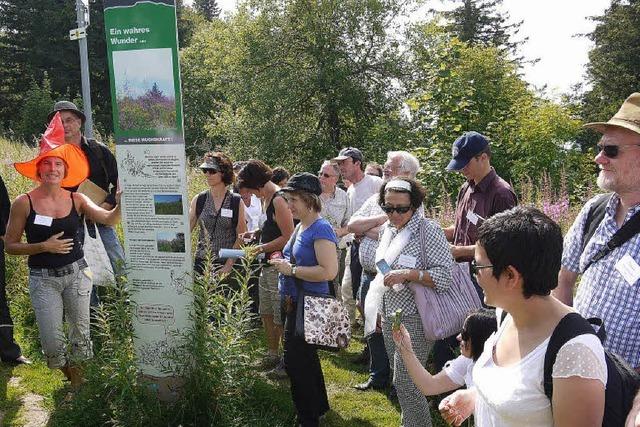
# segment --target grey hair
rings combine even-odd
[[[338,176],[340,175],[340,171],[338,166],[337,163],[333,162],[329,160],[325,160],[322,164],[321,167],[322,168],[327,165],[333,166],[332,167],[333,169],[335,174]]]
[[[420,164],[418,160],[415,156],[410,153],[406,151],[389,151],[387,154],[387,159],[390,160],[397,157],[401,158],[400,166],[400,170],[411,178],[415,179],[416,176],[420,169]]]

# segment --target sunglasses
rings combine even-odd
[[[202,169],[203,174],[207,175],[208,174],[214,175],[215,174],[221,172],[215,169]]]
[[[613,159],[617,157],[620,153],[620,149],[625,149],[630,147],[639,146],[638,144],[628,145],[618,146],[620,145],[612,145],[598,144],[596,145],[598,152],[602,152],[608,158]]]
[[[334,177],[338,175],[331,175],[326,173],[318,172],[318,177],[319,177],[329,178]]]
[[[478,265],[476,261],[472,260],[470,264],[470,273],[475,276],[479,273],[479,270],[486,268],[493,268],[493,265]]]
[[[398,213],[399,214],[404,214],[408,212],[411,210],[411,206],[395,206],[397,207],[384,205],[380,207],[386,214],[390,214],[394,212],[394,211]]]

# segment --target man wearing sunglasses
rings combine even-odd
[[[618,112],[607,122],[588,123],[583,126],[603,134],[597,146],[598,152],[594,159],[599,169],[597,186],[611,194],[597,196],[588,201],[579,214],[565,237],[563,255],[558,287],[552,294],[568,305],[574,304],[577,311],[586,318],[595,317],[601,318],[606,326],[607,336],[604,347],[625,359],[632,366],[640,371],[640,307],[640,228],[632,225],[627,237],[611,252],[602,249],[610,245],[612,236],[626,224],[635,222],[640,212],[640,93],[633,93],[626,100]],[[594,224],[593,215],[594,207],[599,204],[605,208]],[[578,275],[582,276],[573,302],[573,291]],[[591,237],[587,238],[587,230],[594,230]]]
[[[473,260],[478,229],[485,219],[516,206],[517,200],[514,192],[510,185],[498,175],[491,165],[491,152],[489,140],[478,132],[471,131],[463,134],[452,144],[452,159],[445,170],[459,172],[466,178],[466,182],[461,187],[458,194],[455,213],[455,224],[444,229],[445,235],[451,244],[451,252],[457,262],[469,262]],[[455,335],[435,343],[433,351],[436,369],[441,370],[445,363],[454,357],[452,349],[459,345]],[[472,275],[472,280],[480,297],[483,302],[483,294]]]

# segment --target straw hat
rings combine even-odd
[[[630,130],[640,135],[640,93],[636,92],[631,94],[624,102],[618,112],[607,122],[594,122],[585,124],[584,127],[593,129],[599,132],[604,133],[607,127],[613,126],[620,127]]]
[[[40,181],[37,170],[37,166],[40,161],[47,157],[57,157],[62,159],[66,165],[66,175],[61,184],[64,187],[76,187],[88,177],[89,173],[89,164],[86,156],[80,147],[72,144],[65,143],[64,134],[64,128],[58,111],[53,117],[40,142],[40,151],[37,157],[27,162],[14,163],[15,169],[22,175],[35,181]]]

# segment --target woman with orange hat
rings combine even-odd
[[[119,194],[116,207],[110,211],[102,209],[81,193],[73,193],[63,188],[76,186],[86,179],[89,169],[87,159],[81,149],[71,144],[64,144],[64,131],[58,112],[51,122],[41,141],[39,155],[31,161],[13,164],[19,173],[39,183],[36,188],[17,197],[11,208],[5,239],[6,253],[28,256],[29,276],[29,291],[39,329],[41,345],[49,367],[61,369],[75,389],[82,381],[80,372],[73,362],[91,357],[92,352],[89,330],[89,302],[92,285],[92,274],[85,261],[82,247],[77,235],[82,224],[81,214],[98,223],[115,224],[120,215]],[[63,312],[69,324],[69,337],[71,360],[67,358],[63,328]],[[26,234],[26,242],[21,241],[22,233]]]

